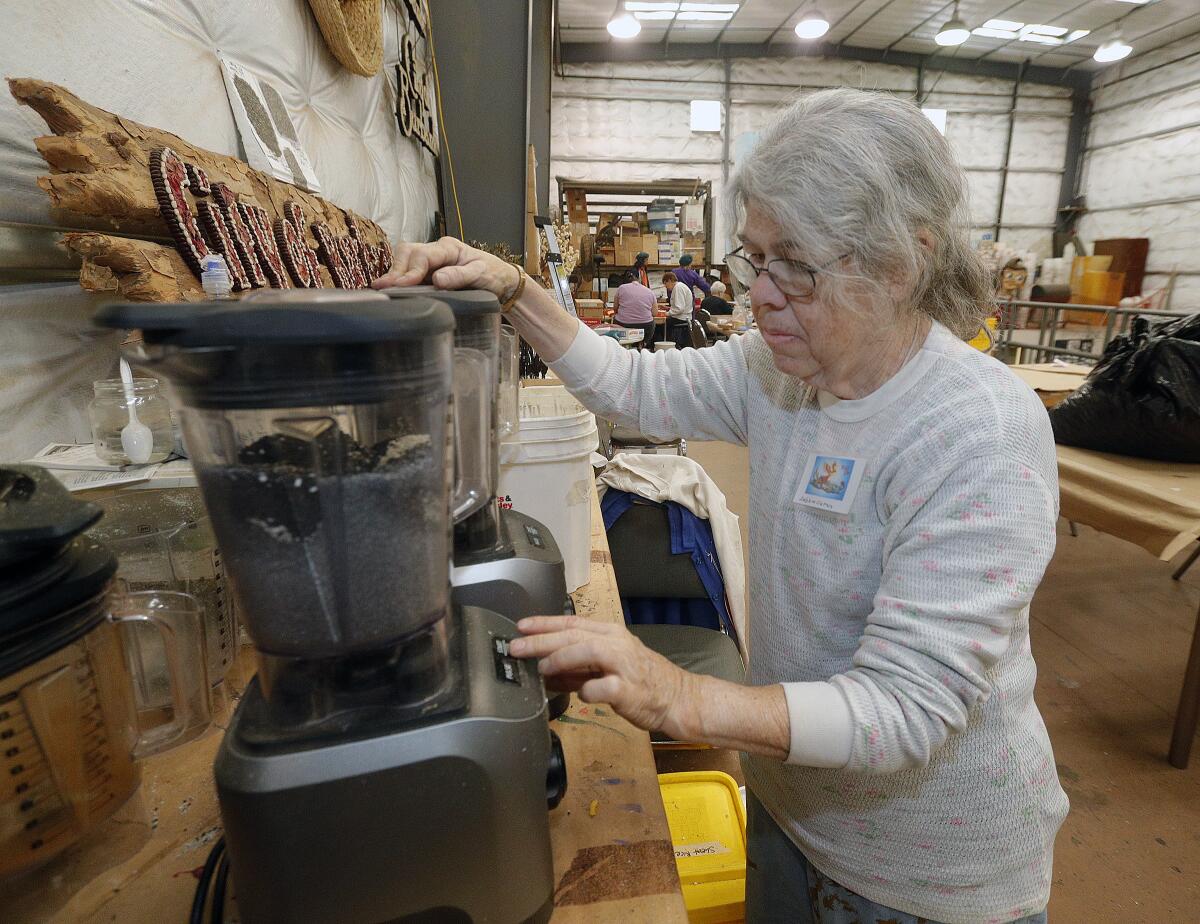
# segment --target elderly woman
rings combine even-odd
[[[999,363],[962,342],[978,330],[990,299],[987,275],[966,242],[965,182],[947,144],[916,107],[885,95],[834,89],[809,95],[780,114],[731,181],[730,198],[741,246],[726,258],[731,275],[749,290],[757,331],[701,351],[632,354],[586,330],[512,266],[455,241],[401,247],[397,268],[382,283],[485,287],[502,299],[510,318],[573,392],[599,415],[634,425],[652,437],[724,440],[750,447],[750,680],[745,686],[687,673],[644,647],[626,630],[573,617],[525,619],[513,653],[536,658],[549,683],[611,706],[639,727],[743,751],[749,803],[748,922],[1043,922],[1050,888],[1053,840],[1067,810],[1045,726],[1033,699],[1035,668],[1029,641],[1029,604],[1054,549],[1057,500],[1055,452],[1047,416],[1036,396]]]

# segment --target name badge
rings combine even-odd
[[[863,459],[814,453],[808,455],[804,468],[805,474],[794,500],[798,503],[835,513],[844,514],[850,511],[865,468],[865,463]]]

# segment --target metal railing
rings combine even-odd
[[[1192,313],[1188,311],[1169,311],[1076,304],[1023,301],[997,302],[1001,317],[995,332],[994,353],[1018,350],[1037,354],[1040,361],[1046,357],[1063,356],[1093,361],[1097,361],[1114,337],[1128,333],[1134,317],[1177,318]],[[1067,329],[1063,327],[1065,311],[1089,312],[1097,317],[1097,323],[1084,328]],[[1056,346],[1057,341],[1076,339],[1097,339],[1101,340],[1094,352]],[[1014,326],[1019,314],[1018,309],[1025,308],[1040,312],[1037,328]],[[1021,330],[1037,331],[1036,343],[1028,343],[1015,339],[1014,334]]]

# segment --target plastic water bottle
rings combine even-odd
[[[227,264],[220,254],[208,254],[201,260],[201,284],[208,298],[214,300],[231,299],[231,280]]]

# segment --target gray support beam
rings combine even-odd
[[[1022,63],[1014,80],[1010,108],[1008,114],[1007,130],[1004,154],[1000,172],[1000,183],[996,215],[994,239],[999,242],[1008,180],[1011,153],[1020,88],[1025,68],[1026,61]]]
[[[1087,131],[1091,116],[1091,105],[1089,93],[1084,90],[1076,89],[1072,96],[1072,111],[1068,129],[1067,143],[1058,203],[1058,208],[1061,216],[1064,209],[1068,208],[1079,194],[1082,177],[1082,169]],[[1071,230],[1069,226],[1062,230]]]
[[[529,123],[528,142],[534,146],[537,160],[536,190],[538,213],[544,215],[549,213],[552,73],[554,0],[530,0],[530,47],[528,80],[529,88]]]
[[[668,49],[660,43],[635,43],[563,43],[561,47],[563,64],[610,62],[661,62],[667,60],[714,60],[728,58],[770,58],[827,57],[893,65],[915,69],[923,65],[926,71],[942,71],[1013,80],[1021,67],[1020,63],[933,56],[895,51],[818,43],[794,44],[744,44],[678,43]],[[1086,91],[1091,85],[1091,74],[1059,68],[1032,65],[1025,68],[1023,82],[1063,86]]]
[[[442,0],[429,5],[438,61],[446,131],[451,149],[465,237],[507,246],[515,253],[524,252],[527,143],[545,144],[537,153],[539,162],[549,169],[549,105],[550,35],[548,22],[552,5],[548,0]],[[443,170],[448,229],[457,234],[447,170]],[[531,29],[531,20],[545,17],[547,24],[538,23]],[[539,40],[530,42],[532,30]]]

